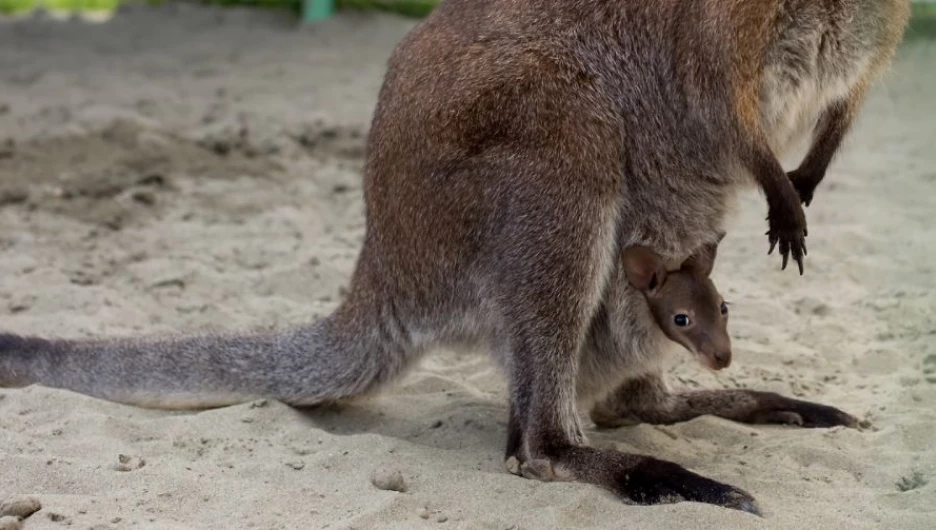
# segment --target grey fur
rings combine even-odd
[[[769,213],[769,243],[802,266],[807,228],[801,201],[809,202],[858,107],[867,86],[890,61],[909,16],[908,0],[706,0],[659,2],[636,0],[447,0],[402,40],[392,54],[369,137],[365,185],[367,233],[346,301],[323,322],[279,333],[179,338],[158,337],[77,341],[26,339],[0,334],[0,385],[15,386],[37,383],[146,406],[184,407],[221,405],[262,396],[304,405],[354,396],[389,382],[429,348],[458,341],[493,351],[507,371],[510,390],[510,419],[507,453],[520,473],[545,480],[577,480],[601,486],[635,502],[653,503],[680,498],[758,512],[752,497],[741,490],[699,476],[669,462],[586,447],[575,405],[577,395],[605,384],[595,373],[620,370],[652,377],[644,362],[662,342],[632,289],[621,288],[620,251],[639,244],[655,249],[667,262],[678,263],[720,234],[731,202],[741,188],[755,182],[765,194]],[[775,155],[793,138],[806,135],[818,120],[817,136],[803,164],[787,178]],[[623,343],[596,336],[596,326],[613,330]]]

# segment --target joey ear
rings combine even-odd
[[[720,232],[715,242],[704,245],[698,249],[682,264],[681,269],[688,270],[696,274],[706,277],[709,277],[714,267],[714,262],[717,255],[717,248],[726,233]]]
[[[667,270],[663,261],[657,253],[647,247],[641,246],[636,246],[624,250],[622,254],[622,262],[626,276],[630,284],[642,292],[652,295],[664,282],[667,274]]]

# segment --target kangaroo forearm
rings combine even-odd
[[[856,109],[863,97],[859,94],[847,99],[838,101],[829,106],[822,115],[814,131],[814,138],[808,151],[795,173],[811,176],[817,180],[821,180],[835,156],[852,125]]]
[[[753,176],[765,195],[768,204],[771,209],[775,209],[794,204],[798,205],[799,201],[796,191],[781,164],[769,147],[765,142],[757,142],[750,147],[745,162],[746,166]]]
[[[805,238],[807,234],[807,224],[799,193],[768,145],[763,139],[755,138],[749,148],[745,159],[748,169],[753,173],[764,192],[768,203],[768,213],[769,229],[767,233],[769,244],[768,254],[772,253],[775,247],[779,244],[779,253],[782,258],[782,269],[786,268],[790,255],[796,263],[802,276],[804,270],[803,259],[806,254]]]

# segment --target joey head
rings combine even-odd
[[[710,269],[700,268],[699,260],[693,259],[687,260],[678,271],[668,272],[658,255],[646,247],[634,247],[624,251],[622,261],[628,281],[644,295],[656,323],[670,340],[679,344],[692,353],[707,367],[718,370],[728,367],[731,362],[731,343],[728,331],[728,306],[709,277]]]

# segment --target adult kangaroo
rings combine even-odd
[[[634,288],[609,289],[613,278],[622,278],[621,252],[632,247],[650,248],[668,264],[678,264],[720,238],[730,202],[745,186],[758,186],[767,198],[769,250],[778,245],[784,268],[791,255],[802,273],[807,228],[804,212],[872,82],[892,59],[909,15],[909,0],[445,0],[398,44],[391,57],[369,135],[365,175],[366,235],[346,298],[332,315],[312,324],[275,332],[66,340],[0,335],[0,386],[47,385],[141,406],[177,408],[222,406],[264,396],[297,405],[315,404],[368,393],[398,376],[429,348],[464,341],[490,351],[503,366],[509,382],[508,459],[522,475],[545,480],[575,480],[601,486],[640,504],[684,499],[758,512],[750,494],[655,458],[587,447],[576,406],[582,352],[586,344],[614,344],[620,341],[591,341],[596,315],[610,307],[646,308],[646,299]],[[776,157],[809,134],[812,144],[800,167],[787,175]],[[604,374],[587,387],[591,396],[608,397],[629,374]],[[647,311],[626,333],[661,333]]]

